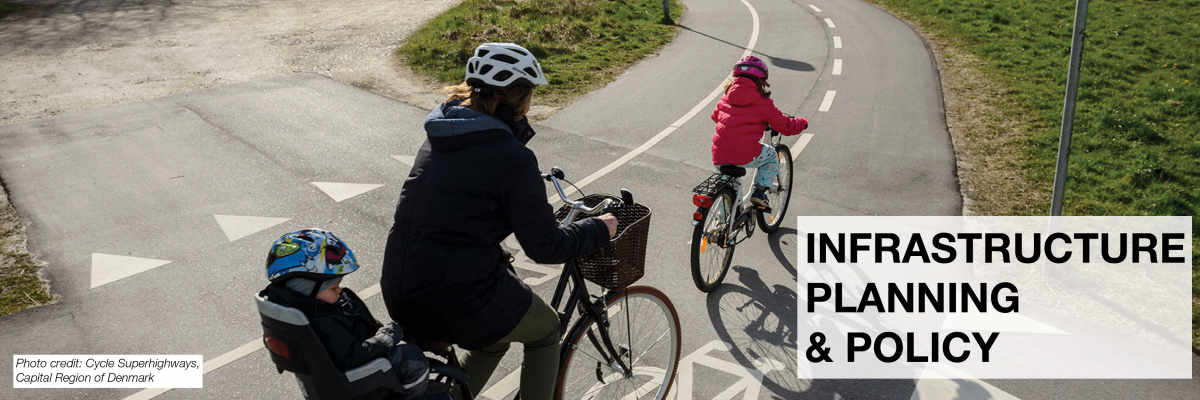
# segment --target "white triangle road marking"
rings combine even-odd
[[[331,197],[336,203],[362,194],[378,188],[384,186],[383,184],[342,183],[328,182],[312,182],[310,183]]]
[[[392,155],[394,156],[390,156],[400,162],[410,166],[413,166],[415,162],[415,156],[410,156]]]
[[[109,283],[170,263],[170,261],[96,253],[92,253],[91,280],[91,289]]]
[[[213,215],[230,242],[231,242],[272,227],[290,220],[291,218],[222,215]]]

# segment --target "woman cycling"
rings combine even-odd
[[[538,263],[559,264],[605,245],[616,229],[616,219],[608,214],[559,228],[547,199],[535,155],[525,145],[535,133],[524,116],[528,110],[534,86],[548,83],[535,57],[523,47],[509,43],[489,43],[479,46],[467,63],[464,83],[444,88],[448,100],[432,111],[424,122],[427,138],[401,191],[385,252],[381,281],[383,298],[392,319],[421,339],[453,343],[468,351],[459,358],[474,394],[481,390],[512,342],[525,343],[521,381],[522,399],[551,399],[559,362],[559,315],[516,276],[509,256],[499,244],[509,235],[514,233],[529,258]]]

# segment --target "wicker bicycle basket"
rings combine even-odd
[[[641,204],[623,207],[617,218],[618,222],[617,233],[605,246],[593,252],[581,256],[576,260],[584,278],[609,290],[618,290],[626,287],[640,279],[644,274],[645,260],[651,213],[649,208]],[[616,197],[603,194],[591,194],[580,199],[588,208],[599,204],[605,199],[620,200]],[[560,206],[555,214],[557,220],[561,222],[571,210],[571,204]],[[582,213],[577,213],[575,220],[583,219]]]

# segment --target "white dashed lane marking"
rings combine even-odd
[[[833,102],[834,98],[836,94],[836,91],[830,90],[826,92],[826,94],[818,110],[820,112],[827,112],[830,108]]]
[[[835,59],[834,62],[833,68],[832,75],[841,75],[842,69],[842,59]]]
[[[821,9],[820,9],[814,5],[810,5],[808,6],[816,12],[819,13],[821,12]]]
[[[824,21],[825,21],[829,28],[836,28],[836,27],[833,21],[829,18],[825,18]]]
[[[833,37],[834,45],[834,49],[838,49],[842,48],[842,41],[840,36],[835,36]]]

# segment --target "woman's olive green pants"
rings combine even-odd
[[[480,350],[465,352],[459,356],[459,362],[468,375],[470,392],[478,396],[509,348],[512,342],[524,343],[524,352],[520,380],[520,391],[522,400],[547,400],[552,399],[558,372],[560,343],[558,314],[538,296],[534,293],[529,309],[513,331],[496,343]],[[458,390],[452,390],[451,394],[458,395]]]

